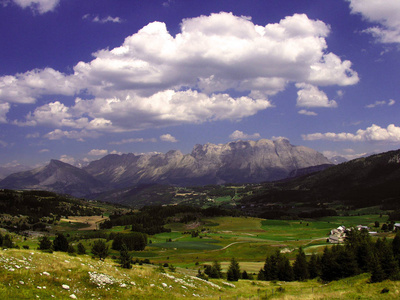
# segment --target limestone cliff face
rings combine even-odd
[[[117,188],[132,187],[139,184],[150,183],[155,183],[175,185],[198,185],[232,183],[252,183],[284,179],[298,170],[319,165],[332,164],[321,153],[306,147],[291,145],[287,139],[272,141],[264,139],[257,141],[240,141],[216,145],[212,144],[196,145],[190,154],[183,155],[180,151],[172,150],[164,154],[144,155],[125,154],[119,155],[108,155],[99,160],[91,162],[88,166],[81,169],[53,159],[47,166],[29,171],[12,174],[0,182],[0,188],[21,189],[41,189],[78,196],[83,196]]]
[[[99,180],[109,183],[115,187],[125,187],[143,183],[158,183],[182,185],[194,185],[232,183],[247,183],[277,180],[285,178],[294,170],[325,164],[330,164],[329,160],[320,153],[307,147],[291,145],[285,138],[274,141],[263,139],[258,141],[240,141],[217,145],[213,144],[196,145],[190,154],[185,155],[178,151],[172,150],[165,154],[145,155],[124,154],[120,155],[109,155],[97,161],[90,163],[84,170]]]

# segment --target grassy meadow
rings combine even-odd
[[[39,235],[25,237],[13,235],[13,240],[21,249],[0,250],[0,299],[68,299],[74,295],[78,299],[147,299],[151,298],[168,299],[342,299],[399,299],[400,282],[385,281],[380,283],[369,284],[369,273],[326,284],[314,279],[304,282],[269,282],[253,280],[239,280],[239,282],[228,282],[222,279],[211,279],[207,282],[195,277],[198,270],[218,259],[225,273],[231,258],[235,257],[240,264],[240,269],[256,275],[263,265],[266,257],[278,250],[288,255],[292,263],[299,247],[302,246],[306,254],[321,253],[327,244],[326,240],[330,230],[341,225],[348,227],[359,225],[367,225],[373,229],[375,221],[384,223],[388,218],[375,213],[366,215],[326,217],[316,220],[267,220],[249,217],[218,217],[204,219],[200,222],[184,224],[180,223],[173,223],[166,225],[172,231],[149,236],[149,243],[144,251],[132,252],[134,259],[148,259],[152,264],[134,265],[132,269],[123,269],[118,266],[119,251],[111,250],[108,258],[104,262],[87,255],[70,255],[61,252],[45,253],[37,250]],[[100,233],[127,233],[131,230],[125,226],[117,226],[107,230],[93,230],[97,223],[107,217],[77,217],[60,220],[53,228],[53,234],[57,231],[69,236]],[[71,241],[74,248],[81,241],[89,254],[95,238]],[[168,263],[176,267],[176,271],[172,272],[158,265]],[[196,229],[200,234],[193,238],[189,232]],[[379,236],[391,237],[394,235],[382,232]],[[111,247],[111,240],[106,243]],[[63,288],[67,284],[69,289]]]
[[[223,279],[202,280],[187,273],[185,268],[178,268],[174,272],[151,265],[134,265],[132,269],[121,269],[116,262],[108,258],[104,261],[93,259],[89,255],[73,256],[57,251],[51,254],[38,251],[10,249],[12,250],[0,250],[0,299],[7,299],[126,299],[276,299],[398,299],[400,295],[400,282],[385,281],[380,283],[369,284],[369,276],[365,274],[325,284],[315,280],[311,280],[304,282],[270,282],[247,280],[240,280],[236,282],[228,282]]]

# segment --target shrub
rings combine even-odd
[[[74,247],[72,245],[68,245],[67,253],[68,252],[70,254],[74,254],[76,252]]]
[[[109,252],[109,248],[104,241],[100,240],[96,240],[98,241],[95,241],[91,250],[91,251],[94,256],[94,257],[98,257],[101,260],[103,260],[108,256]]]
[[[8,234],[7,233],[4,237],[2,246],[5,248],[13,248],[14,245],[13,244],[11,236]]]
[[[86,249],[82,243],[80,242],[77,246],[77,251],[79,255],[83,255],[86,254]]]
[[[67,252],[69,247],[69,244],[66,237],[62,233],[58,233],[56,236],[56,237],[53,242],[53,247],[54,251],[58,251]]]
[[[39,239],[39,250],[50,250],[52,247],[52,242],[49,238],[48,236],[43,236],[43,237]]]
[[[124,243],[122,246],[122,248],[120,251],[120,256],[119,258],[120,264],[122,268],[131,269],[132,267],[132,259],[131,255],[128,250],[128,249]]]

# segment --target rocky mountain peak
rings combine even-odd
[[[277,180],[285,178],[292,172],[299,169],[331,163],[320,153],[307,147],[291,145],[288,140],[283,138],[275,141],[264,139],[256,141],[235,141],[224,144],[215,144],[195,145],[190,154],[183,154],[178,150],[171,150],[164,154],[160,153],[151,155],[121,154],[123,155],[112,154],[92,162],[87,166],[81,169],[72,166],[57,160],[51,160],[47,166],[8,178],[0,182],[0,187],[27,188],[41,188],[61,192],[69,191],[75,195],[101,190],[130,187],[140,184],[154,183],[176,185],[198,185],[232,183],[252,183]]]

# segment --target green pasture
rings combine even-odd
[[[256,232],[256,231],[261,229],[260,219],[256,218],[248,217],[215,217],[217,218],[204,219],[203,222],[208,223],[219,224],[212,226],[212,230],[221,231],[252,231]]]
[[[370,214],[369,215],[365,215],[343,216],[333,216],[321,218],[318,220],[323,221],[325,221],[338,226],[343,225],[347,227],[353,227],[359,225],[364,225],[368,226],[372,228],[374,225],[374,221],[378,221],[382,224],[386,222],[388,220],[388,216],[383,214],[381,218],[379,214]]]
[[[53,227],[54,230],[63,231],[73,231],[83,229],[89,227],[90,227],[90,225],[85,223],[78,222],[60,221],[57,225]]]
[[[265,258],[277,250],[285,249],[289,251],[289,258],[294,259],[298,249],[301,245],[307,254],[321,253],[325,246],[329,245],[326,241],[331,230],[341,225],[348,227],[359,225],[373,226],[375,221],[385,222],[387,218],[376,215],[366,215],[346,217],[341,216],[327,217],[316,220],[269,220],[247,217],[220,217],[203,219],[200,226],[195,229],[200,230],[205,227],[206,232],[200,232],[200,237],[192,237],[188,234],[183,235],[182,231],[189,231],[184,224],[169,224],[168,227],[177,231],[168,232],[149,237],[152,241],[143,253],[141,257],[150,257],[147,252],[151,254],[155,263],[162,262],[168,257],[170,261],[182,267],[189,266],[195,268],[194,263],[211,261],[215,259],[222,262],[227,262],[234,256],[238,261],[255,262],[264,262]],[[170,238],[172,242],[167,242]]]
[[[182,238],[183,236],[181,232],[174,231],[170,232],[166,232],[157,234],[150,237],[148,238],[151,239],[153,243],[159,243],[164,242],[169,239],[173,240]]]
[[[216,240],[209,239],[202,241],[203,240],[185,241],[168,242],[160,243],[155,243],[151,244],[152,247],[163,248],[183,249],[198,250],[213,250],[220,249],[223,247],[222,246],[215,244],[219,242]]]
[[[219,197],[214,200],[217,204],[223,204],[221,203],[231,202],[232,199],[231,196],[222,196],[224,197]]]

